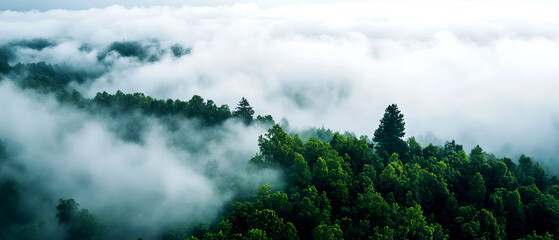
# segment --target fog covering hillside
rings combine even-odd
[[[234,109],[194,95],[190,100],[160,100],[140,93],[100,92],[88,99],[74,88],[75,84],[89,84],[114,67],[106,56],[135,58],[143,62],[153,46],[135,42],[113,42],[97,58],[99,69],[89,72],[43,62],[10,65],[10,55],[17,46],[39,48],[49,44],[45,39],[34,39],[5,45],[0,91],[3,104],[0,123],[1,220],[4,239],[34,239],[38,237],[82,239],[146,238],[151,239],[364,239],[369,237],[384,239],[483,239],[552,238],[559,228],[559,179],[547,173],[540,163],[523,154],[519,159],[501,158],[486,152],[478,145],[467,154],[462,146],[453,140],[440,145],[421,146],[413,136],[405,140],[405,117],[394,103],[388,106],[371,138],[348,132],[341,134],[322,127],[303,130],[291,129],[284,118],[278,126],[271,115],[258,115],[244,96]],[[190,49],[174,44],[185,54],[157,50],[149,61],[157,61],[164,53],[179,58],[188,56]]]
[[[216,7],[162,6],[127,8],[119,6],[82,10],[60,10],[19,12],[7,10],[0,12],[0,228],[0,239],[269,239],[482,239],[552,238],[558,234],[559,218],[557,154],[559,113],[556,108],[558,33],[554,28],[559,22],[554,4],[451,1],[445,4],[377,1],[369,3],[236,4]]]
[[[111,95],[101,93],[93,99],[83,98],[77,91],[69,92],[64,89],[63,78],[57,78],[58,74],[66,74],[55,66],[39,63],[14,68],[0,84],[2,102],[0,126],[2,150],[1,170],[2,174],[3,216],[2,232],[35,236],[49,236],[59,239],[65,231],[56,221],[56,206],[59,198],[72,198],[98,216],[97,220],[104,223],[98,228],[107,231],[105,238],[127,238],[141,236],[152,238],[160,235],[166,227],[175,228],[178,224],[187,227],[213,219],[223,206],[241,193],[251,192],[262,183],[274,183],[281,186],[280,173],[274,170],[250,171],[247,167],[247,159],[251,158],[256,150],[256,140],[269,124],[264,117],[261,125],[254,124],[249,127],[237,120],[232,120],[231,112],[227,106],[217,107],[212,101],[196,96],[187,101],[176,101],[170,103],[183,106],[181,110],[165,108],[167,102],[138,94],[125,95],[121,92]],[[133,101],[144,104],[145,109],[132,105]],[[54,70],[57,74],[52,77],[47,69]],[[18,223],[25,223],[23,230]]]

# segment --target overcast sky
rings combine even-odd
[[[129,8],[134,7],[141,7],[160,6],[162,5],[174,7],[191,6],[214,6],[232,5],[238,3],[246,3],[255,2],[262,6],[275,6],[285,4],[300,4],[316,2],[335,2],[331,0],[316,1],[308,0],[281,0],[283,1],[269,0],[252,1],[248,0],[98,0],[92,1],[80,0],[76,1],[68,0],[47,0],[43,1],[29,0],[22,0],[20,1],[4,1],[0,2],[0,10],[27,11],[34,10],[38,10],[42,11],[54,9],[67,9],[76,10],[94,8],[102,8],[114,5],[121,5]]]

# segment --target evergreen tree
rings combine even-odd
[[[247,125],[249,125],[253,120],[254,111],[252,107],[250,105],[247,99],[243,97],[236,108],[237,109],[233,112],[233,116],[238,118],[242,121]]]
[[[408,152],[408,147],[406,143],[402,138],[404,137],[405,133],[405,124],[404,120],[403,115],[398,108],[396,104],[390,104],[386,109],[383,117],[380,121],[379,127],[375,130],[373,140],[379,144],[376,145],[376,149],[380,156],[386,159],[394,153],[398,153],[401,159],[407,160]]]

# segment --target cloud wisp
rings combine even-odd
[[[247,169],[248,160],[257,152],[256,138],[264,129],[244,127],[241,123],[229,122],[220,127],[199,130],[194,122],[182,121],[177,131],[169,131],[154,119],[147,119],[149,127],[145,132],[144,141],[140,143],[125,141],[115,133],[110,125],[115,123],[102,115],[94,116],[69,107],[60,105],[53,99],[30,92],[22,92],[10,83],[5,81],[0,84],[0,99],[3,104],[0,123],[0,137],[12,154],[13,164],[2,164],[2,178],[14,178],[30,192],[23,192],[28,196],[34,196],[26,200],[33,213],[50,225],[49,229],[56,229],[55,207],[59,198],[73,198],[85,208],[98,215],[101,221],[112,226],[109,235],[115,238],[155,237],[166,227],[173,227],[181,221],[186,221],[184,226],[191,227],[199,223],[212,221],[223,205],[245,190],[252,191],[265,182],[281,186],[279,173],[269,170],[265,172],[252,172]],[[185,145],[190,145],[198,150],[193,151]]]

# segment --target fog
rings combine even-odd
[[[0,135],[14,161],[1,167],[2,178],[11,177],[20,181],[31,210],[56,233],[55,207],[59,198],[73,198],[83,207],[98,215],[101,221],[111,226],[109,236],[130,238],[142,236],[152,238],[160,234],[164,227],[174,227],[182,221],[185,227],[192,227],[201,222],[210,223],[223,206],[239,193],[248,194],[262,184],[267,183],[281,187],[280,173],[270,170],[256,172],[247,170],[247,162],[257,151],[256,138],[265,130],[257,128],[247,128],[238,123],[230,122],[212,129],[198,129],[196,123],[183,121],[178,130],[169,132],[156,119],[148,119],[149,127],[145,134],[143,144],[125,141],[111,130],[113,122],[103,116],[93,116],[69,107],[61,106],[53,99],[30,92],[22,92],[5,80],[0,85],[0,99],[2,103],[0,125]],[[197,151],[189,150],[188,146],[195,147]],[[178,139],[181,143],[182,147],[175,143]]]
[[[234,107],[241,97],[246,97],[258,114],[270,114],[277,120],[285,117],[293,128],[319,126],[371,136],[388,104],[397,103],[405,116],[407,136],[418,136],[423,142],[455,140],[469,150],[478,143],[485,151],[514,158],[524,153],[544,162],[544,166],[556,166],[559,142],[559,96],[556,92],[559,86],[559,4],[546,1],[437,1],[310,2],[282,4],[275,2],[233,4],[228,2],[202,4],[194,1],[188,6],[168,1],[169,6],[133,7],[154,5],[147,0],[135,5],[123,1],[121,6],[91,5],[52,1],[54,7],[27,7],[22,4],[3,5],[3,9],[19,10],[65,8],[83,10],[59,10],[22,12],[0,11],[0,44],[11,44],[21,40],[37,38],[49,39],[57,44],[39,50],[18,46],[9,64],[43,61],[98,73],[88,81],[71,85],[89,98],[101,91],[141,92],[157,98],[188,99],[194,94]],[[193,216],[224,202],[230,194],[215,194],[213,187],[217,182],[198,173],[199,169],[180,160],[195,158],[187,152],[164,145],[167,133],[154,123],[143,146],[117,140],[104,119],[92,119],[48,101],[44,102],[3,83],[1,135],[8,140],[31,146],[22,159],[40,159],[50,169],[63,165],[77,174],[87,171],[89,189],[79,190],[80,183],[68,186],[52,186],[50,190],[74,196],[85,207],[101,211],[107,210],[95,204],[99,199],[85,197],[92,191],[100,191],[126,203],[126,191],[133,191],[129,198],[150,198],[158,196],[165,201],[147,200],[166,209],[186,201],[193,207],[183,210]],[[150,62],[114,54],[101,61],[97,58],[115,41],[157,42],[163,51],[176,43],[193,50],[181,58],[173,57],[167,49],[157,61]],[[229,140],[213,144],[225,152],[206,158],[220,160],[233,151],[238,156],[237,163],[243,163],[257,152],[256,138],[264,130],[248,129],[235,125],[223,135]],[[120,171],[129,167],[136,157],[142,164],[128,171]],[[54,182],[66,182],[74,176],[59,175]],[[134,192],[140,181],[148,189]],[[108,164],[116,165],[107,174],[103,168]],[[163,166],[154,169],[155,159]],[[35,124],[31,119],[45,119]],[[86,44],[90,50],[80,50]],[[79,159],[77,164],[69,159]]]

